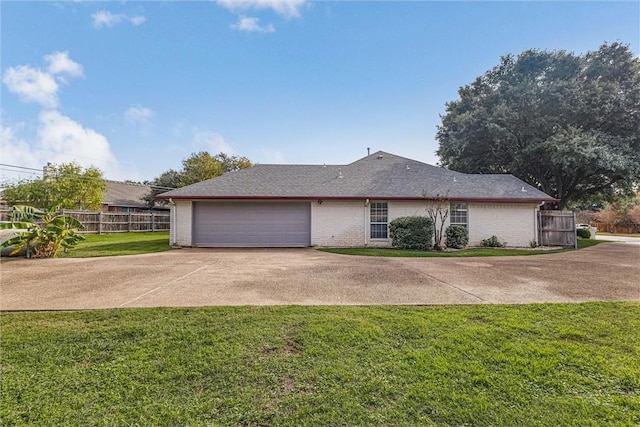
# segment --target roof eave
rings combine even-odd
[[[160,195],[155,197],[156,199],[191,200],[292,200],[378,200],[409,201],[452,201],[488,203],[494,202],[509,203],[532,203],[557,202],[560,200],[551,197],[529,198],[509,198],[465,197],[400,197],[370,196],[324,196],[320,195],[314,196],[268,196],[264,195],[238,196],[164,196]]]

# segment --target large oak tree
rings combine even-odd
[[[448,103],[437,134],[439,145],[437,152],[444,167],[467,173],[511,173],[560,200],[560,210],[570,202],[598,195],[604,198],[613,197],[616,192],[629,192],[640,180],[640,60],[622,43],[605,43],[597,50],[581,55],[563,51],[528,50],[517,56],[509,55],[502,57],[499,65],[459,90],[459,99]]]

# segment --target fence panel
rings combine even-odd
[[[539,242],[541,246],[553,246],[576,247],[577,241],[575,227],[575,213],[566,211],[543,211],[538,211],[538,218]]]
[[[75,218],[84,224],[85,228],[78,233],[89,234],[117,233],[124,232],[145,232],[168,231],[170,224],[170,214],[162,212],[138,213],[92,212],[94,211],[73,211],[63,210],[62,213],[71,217]],[[10,221],[9,215],[10,209],[2,209],[0,212],[0,221]]]

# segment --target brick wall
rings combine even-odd
[[[171,230],[170,243],[181,246],[192,246],[192,205],[191,201],[180,200],[176,200],[174,205],[171,210]]]
[[[529,247],[530,242],[537,239],[536,216],[536,210],[537,204],[517,203],[468,203],[469,245],[479,245],[481,240],[488,238],[495,234],[501,242],[506,242],[508,246]]]
[[[321,205],[315,202],[311,204],[311,244],[315,246],[338,247],[351,247],[364,246],[365,242],[364,230],[365,212],[364,201],[324,201]]]

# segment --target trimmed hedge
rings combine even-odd
[[[591,233],[590,229],[582,228],[580,228],[576,230],[576,232],[577,236],[584,239],[590,239],[591,237]]]
[[[463,249],[467,245],[469,240],[468,236],[468,232],[466,228],[458,225],[454,225],[447,227],[445,234],[446,234],[446,246],[449,248],[459,249]]]
[[[485,247],[492,247],[497,248],[502,247],[505,245],[504,244],[500,242],[497,236],[494,235],[489,238],[481,240],[480,246]]]
[[[410,216],[397,218],[390,222],[389,226],[390,234],[392,241],[392,246],[400,249],[429,251],[433,245],[433,223],[430,218],[419,216]]]

